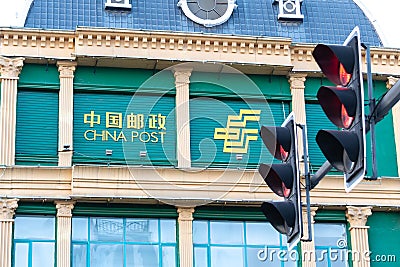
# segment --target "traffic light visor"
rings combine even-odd
[[[345,131],[325,130],[319,130],[316,137],[316,141],[327,160],[334,166],[337,170],[345,172],[351,172],[357,160],[359,152],[359,142],[356,134],[352,132]]]
[[[317,63],[320,68],[327,78],[336,85],[347,86],[351,79],[353,72],[355,63],[354,58],[354,52],[352,47],[348,46],[318,44],[313,51],[313,56]]]
[[[264,202],[261,207],[262,211],[271,224],[279,233],[284,234],[290,234],[292,231],[295,224],[296,213],[294,205],[291,201],[280,201],[278,202]]]
[[[352,125],[355,118],[357,105],[357,97],[354,91],[345,87],[323,86],[318,89],[317,98],[322,108],[329,119],[333,123],[340,128],[348,129]]]
[[[291,137],[289,129],[285,127],[262,126],[260,132],[260,134],[265,145],[270,152],[276,159],[284,161],[288,159],[291,146]]]
[[[288,198],[292,191],[294,178],[293,177],[293,167],[289,164],[274,164],[270,165],[264,164],[260,164],[259,171],[260,174],[264,180],[273,192],[282,197]]]

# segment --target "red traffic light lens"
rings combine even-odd
[[[284,146],[280,145],[279,146],[280,159],[283,161],[287,161],[287,160],[289,156],[289,151],[287,151],[282,147]]]
[[[348,73],[344,67],[343,64],[340,63],[339,66],[339,78],[342,86],[347,86],[351,80],[352,74]]]
[[[345,129],[348,129],[352,124],[355,118],[354,116],[349,116],[347,110],[343,104],[342,105],[341,112],[341,116],[342,124]]]

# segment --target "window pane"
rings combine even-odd
[[[36,242],[32,244],[32,267],[54,267],[55,248],[55,244],[54,243]]]
[[[28,258],[29,244],[25,243],[16,243],[15,246],[15,258],[14,256],[15,262],[15,267],[24,267],[28,266]]]
[[[172,243],[176,242],[176,221],[174,220],[160,220],[161,232],[161,242],[166,243]]]
[[[328,223],[315,223],[314,227],[315,236],[314,234],[315,244],[317,246],[332,246],[337,248],[338,244],[342,247],[343,247],[343,243],[347,248],[346,242],[347,238],[346,237],[346,229],[344,224]]]
[[[144,267],[158,267],[159,265],[159,247],[155,245],[127,245],[126,248],[126,258],[127,266]],[[109,265],[112,266],[117,266],[117,265]],[[118,266],[122,266],[123,265],[119,265]]]
[[[246,223],[246,232],[247,244],[250,245],[263,245],[261,246],[270,245],[280,246],[280,241],[279,234],[269,223]]]
[[[90,262],[91,266],[102,267],[119,266],[123,266],[123,246],[118,244],[113,245],[111,244],[93,244],[95,245],[91,245],[90,260]]]
[[[158,236],[158,220],[150,219],[126,219],[126,240],[132,242],[157,242],[159,241]]]
[[[316,249],[316,256],[317,254],[316,261],[316,266],[319,267],[328,267],[328,249]]]
[[[210,225],[210,231],[211,241],[209,241],[213,244],[243,244],[243,223],[241,222],[211,222]]]
[[[348,257],[348,253],[347,249],[331,249],[331,255],[330,257],[331,267],[344,267],[348,266],[347,263]],[[355,260],[358,262],[363,259],[358,258],[357,260],[355,257],[354,261]],[[355,255],[353,256],[359,257],[359,255]]]
[[[55,218],[52,216],[43,216],[39,217],[27,216],[16,216],[15,221],[15,226],[14,239],[25,239],[48,240],[55,240]]]
[[[165,267],[171,267],[176,266],[176,260],[175,247],[162,247],[162,266]]]
[[[208,265],[207,262],[208,261],[207,248],[201,247],[195,247],[194,250],[194,255],[195,267],[205,267]]]
[[[73,265],[73,267],[86,267],[87,265],[86,261],[87,257],[87,246],[85,245],[80,245],[74,244],[72,249],[73,257],[73,261],[72,259]]]
[[[282,250],[278,248],[271,248],[265,247],[252,252],[250,251],[253,249],[248,249],[248,253],[251,253],[251,258],[254,258],[254,253],[258,253],[257,255],[257,259],[261,261],[263,265],[261,266],[276,267],[281,266],[281,259],[285,260],[289,259],[289,255],[285,254],[280,255],[280,254]],[[262,250],[262,253],[260,253],[260,250]]]
[[[247,266],[256,267],[266,267],[264,266],[273,267],[280,267],[280,263],[279,260],[274,260],[276,261],[271,262],[266,258],[268,253],[264,253],[267,252],[264,248],[247,248]],[[259,253],[260,251],[264,251],[265,252],[263,253]]]
[[[80,240],[87,241],[88,239],[88,218],[82,218],[76,217],[78,218],[73,217],[72,220],[72,240]]]
[[[194,221],[193,224],[193,242],[196,244],[207,244],[208,242],[208,222],[206,221]]]
[[[212,247],[211,250],[211,266],[226,267],[243,267],[244,265],[243,258],[243,249],[241,248],[229,247]]]
[[[98,241],[123,241],[123,229],[124,231],[123,219],[119,218],[90,218],[90,230],[91,240]]]

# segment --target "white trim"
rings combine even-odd
[[[233,12],[233,10],[238,6],[235,4],[236,0],[228,0],[228,6],[226,12],[220,18],[212,20],[208,19],[203,19],[198,17],[194,14],[192,12],[189,8],[186,0],[179,0],[177,6],[182,8],[182,10],[187,17],[193,21],[206,27],[211,27],[216,26],[222,24],[228,20],[231,16]]]

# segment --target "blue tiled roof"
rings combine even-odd
[[[32,28],[73,30],[80,26],[91,27],[118,28],[140,30],[155,30],[179,32],[186,32],[272,37],[287,37],[292,38],[293,42],[312,43],[323,43],[342,44],[355,25],[359,25],[363,43],[373,46],[382,46],[381,41],[374,27],[362,10],[351,0],[304,0],[301,9],[305,19],[301,22],[281,22],[277,20],[278,12],[278,4],[273,4],[274,0],[236,0],[237,7],[228,21],[221,25],[209,28],[198,24],[188,19],[177,5],[178,0],[131,0],[132,10],[127,12],[108,11],[104,9],[105,0],[34,0],[26,21],[25,27]]]

